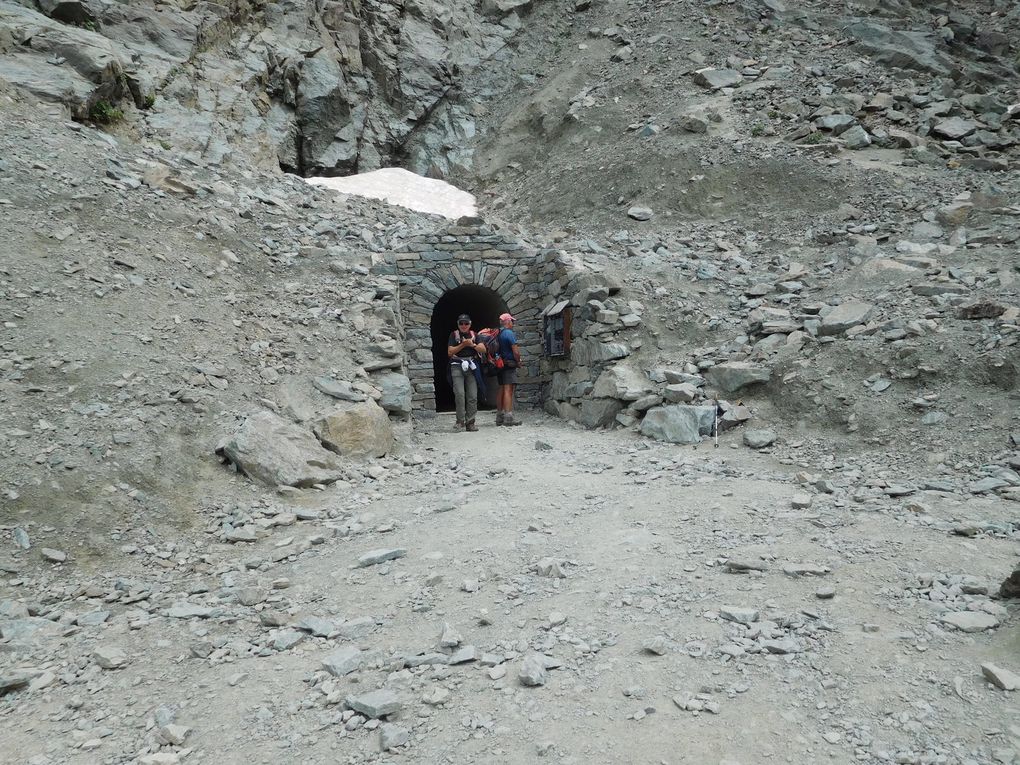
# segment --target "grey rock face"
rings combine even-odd
[[[641,434],[666,442],[681,444],[695,444],[701,442],[701,436],[711,434],[714,426],[715,408],[708,406],[671,405],[650,409],[642,422]]]
[[[335,456],[321,446],[310,432],[270,412],[260,412],[250,416],[236,433],[221,442],[217,447],[216,452],[237,466],[240,471],[252,478],[273,486],[278,485],[305,487],[318,483],[332,483],[341,476]]]

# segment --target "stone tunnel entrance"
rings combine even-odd
[[[510,234],[477,218],[464,218],[442,230],[416,236],[373,265],[373,273],[394,275],[398,278],[400,316],[406,355],[406,371],[412,387],[412,407],[418,413],[453,410],[453,392],[447,378],[446,343],[460,313],[471,314],[474,330],[497,326],[499,314],[507,310],[515,316],[522,355],[517,392],[518,406],[538,405],[547,380],[542,373],[542,308],[561,293],[568,282],[567,263],[556,250],[536,250]],[[494,377],[491,394],[495,393]]]
[[[445,292],[435,304],[430,322],[434,371],[435,401],[437,411],[452,411],[455,405],[453,393],[448,377],[449,360],[447,354],[448,338],[457,326],[457,317],[464,312],[472,317],[472,329],[476,332],[484,328],[499,327],[498,316],[507,310],[507,305],[497,292],[487,287],[475,284],[466,284]],[[479,395],[479,408],[491,408],[495,406],[496,380],[491,376],[487,381],[487,396]]]

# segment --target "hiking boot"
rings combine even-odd
[[[478,432],[478,428],[476,425],[474,420],[469,420],[466,424],[466,431],[471,432]]]
[[[504,416],[503,425],[506,426],[518,426],[522,424],[520,420],[515,418],[512,413],[508,413]]]
[[[454,431],[457,432],[463,431],[465,428],[465,423],[462,421],[457,421],[455,424]]]
[[[495,422],[496,426],[503,426],[505,419],[505,415],[503,411],[498,411],[496,416],[496,420]]]

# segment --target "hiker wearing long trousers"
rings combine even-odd
[[[497,380],[500,386],[497,396],[497,405],[496,426],[514,426],[522,424],[514,415],[514,395],[517,382],[518,371],[521,361],[517,336],[514,331],[515,319],[510,313],[503,313],[500,317],[500,331],[498,336],[499,356],[502,365],[497,370]]]
[[[471,318],[465,313],[458,317],[457,328],[450,336],[448,342],[448,353],[450,380],[454,393],[456,409],[456,430],[478,431],[475,421],[477,411],[478,391],[476,372],[479,368],[481,354],[485,352],[485,346],[479,342],[476,335],[471,328]]]

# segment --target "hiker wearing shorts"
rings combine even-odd
[[[471,318],[465,313],[458,317],[457,328],[450,336],[448,342],[448,358],[450,365],[450,377],[455,399],[456,411],[456,430],[478,431],[475,421],[477,410],[478,391],[476,372],[481,358],[479,354],[485,352],[484,344],[479,343],[475,334],[471,329]]]
[[[499,350],[499,356],[503,363],[502,368],[497,370],[497,380],[500,386],[497,396],[497,405],[496,426],[515,426],[521,424],[520,420],[516,419],[513,414],[514,394],[517,382],[518,369],[520,365],[520,354],[517,337],[514,331],[515,318],[509,313],[504,313],[499,317],[501,329],[498,336]]]

